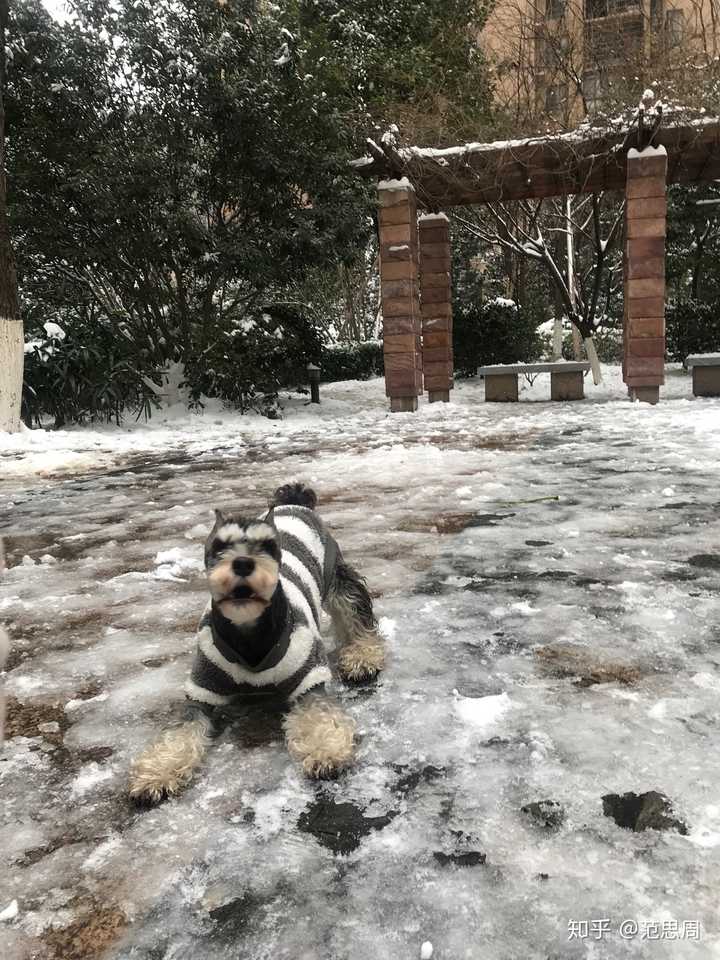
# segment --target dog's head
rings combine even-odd
[[[211,595],[222,615],[236,624],[250,624],[260,616],[269,605],[278,584],[280,560],[280,549],[275,528],[268,522],[255,519],[248,519],[216,510],[216,520],[205,545],[205,563]]]

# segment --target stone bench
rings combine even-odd
[[[496,365],[477,368],[477,373],[485,378],[485,401],[506,402],[518,401],[518,374],[532,375],[549,372],[551,376],[551,399],[559,401],[564,400],[578,400],[584,398],[584,374],[592,368],[588,361],[558,361],[560,362]]]
[[[684,365],[687,369],[692,369],[693,395],[703,397],[715,397],[720,396],[720,353],[713,354],[701,354],[691,355],[686,358]]]

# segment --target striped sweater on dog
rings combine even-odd
[[[210,707],[227,705],[240,696],[273,695],[295,700],[311,689],[331,680],[320,637],[321,606],[333,584],[336,565],[340,557],[339,548],[316,513],[304,505],[276,505],[264,518],[247,527],[250,536],[258,528],[272,526],[280,551],[279,585],[287,602],[281,606],[280,621],[266,652],[256,664],[249,663],[238,648],[238,630],[210,603],[200,622],[197,648],[190,679],[186,682],[185,692],[189,700],[206,710]]]

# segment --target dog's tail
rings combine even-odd
[[[284,505],[296,505],[306,507],[314,511],[317,504],[317,497],[314,491],[303,484],[298,482],[284,485],[278,488],[273,495],[270,501],[269,505],[271,509]]]

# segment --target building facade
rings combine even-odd
[[[496,97],[516,120],[531,119],[540,124],[573,126],[585,116],[633,105],[644,88],[651,85],[661,98],[667,96],[693,107],[697,105],[699,71],[705,80],[717,63],[720,10],[720,0],[498,0],[481,35],[481,44],[494,65],[497,79]]]

